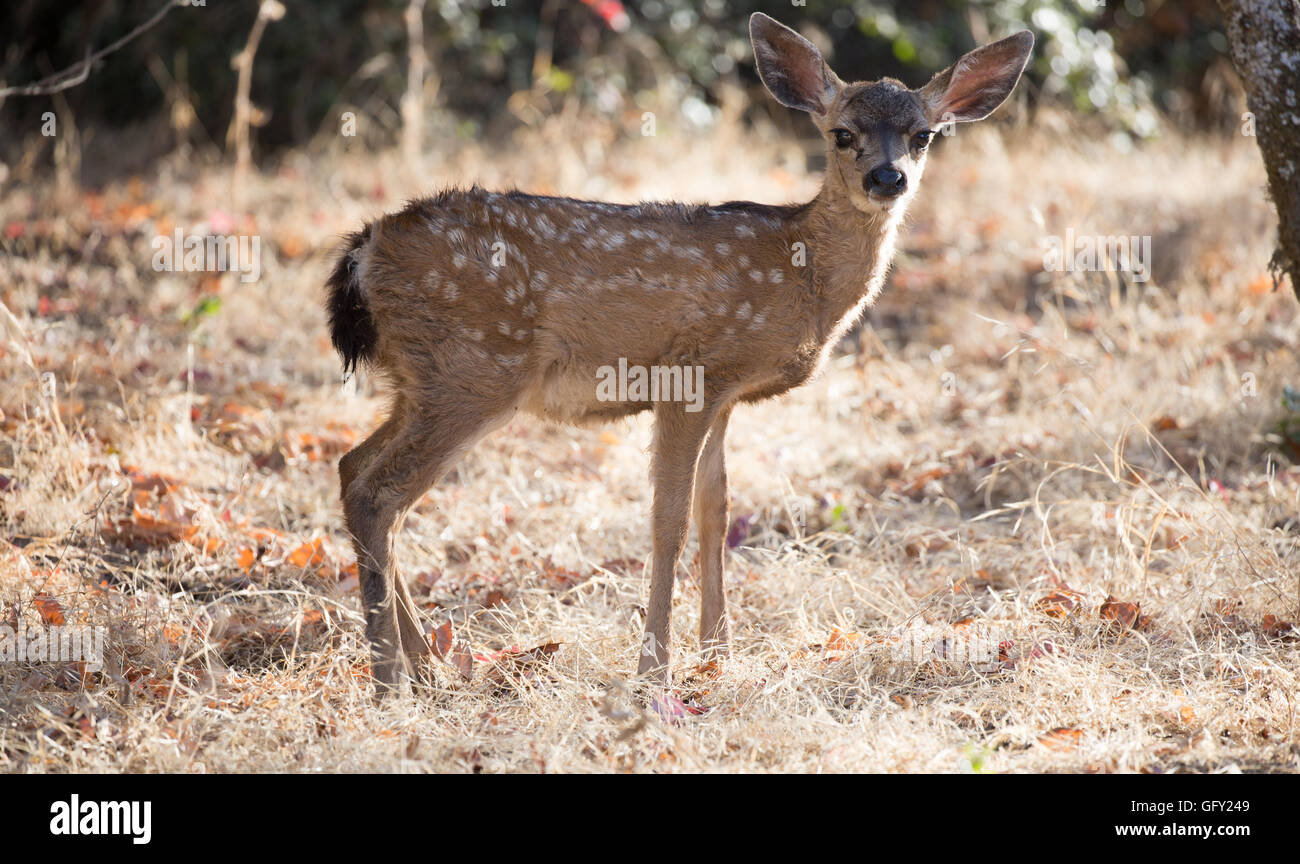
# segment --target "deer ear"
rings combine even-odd
[[[925,107],[932,127],[949,122],[969,122],[983,119],[992,113],[1011,93],[1028,61],[1034,44],[1033,33],[1026,30],[967,53],[951,66],[933,77],[918,93]]]
[[[756,12],[751,16],[749,25],[758,73],[765,86],[777,101],[785,106],[818,115],[825,114],[844,84],[828,66],[815,46],[796,32],[762,13]]]

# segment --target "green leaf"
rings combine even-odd
[[[205,317],[214,315],[221,309],[221,297],[214,295],[208,295],[201,299],[194,308],[183,313],[180,320],[184,323],[196,323]]]

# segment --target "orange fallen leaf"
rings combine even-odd
[[[32,602],[39,613],[43,622],[48,625],[61,626],[66,622],[63,608],[57,600],[46,592],[40,592],[34,596]]]
[[[1136,630],[1144,629],[1151,621],[1150,617],[1141,614],[1140,604],[1122,601],[1108,595],[1100,608],[1099,614],[1102,619],[1117,622],[1122,628]]]
[[[131,483],[134,490],[149,492],[161,495],[178,489],[181,482],[169,476],[147,472],[133,465],[124,465],[122,469]]]
[[[852,632],[844,633],[833,627],[830,637],[825,646],[826,651],[837,651],[850,650],[864,639],[862,634]]]
[[[903,490],[904,494],[911,496],[921,493],[930,482],[940,480],[952,472],[948,466],[940,466],[923,472],[915,477]]]
[[[1263,615],[1262,623],[1265,634],[1270,638],[1279,639],[1292,639],[1297,637],[1295,625],[1271,614]]]
[[[454,636],[450,622],[446,622],[433,630],[431,645],[434,655],[439,659],[447,659],[454,641]]]
[[[1051,618],[1064,618],[1078,608],[1080,597],[1076,592],[1065,590],[1054,590],[1035,601],[1035,608]]]
[[[1066,751],[1076,748],[1081,742],[1083,735],[1082,731],[1076,728],[1068,727],[1056,727],[1038,738],[1038,743],[1048,749],[1055,751]]]
[[[282,533],[274,529],[253,527],[247,529],[247,536],[252,540],[260,544],[269,544],[284,537]]]
[[[324,563],[325,557],[323,546],[323,538],[318,537],[301,545],[291,552],[287,559],[293,565],[304,569]]]

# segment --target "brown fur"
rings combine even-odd
[[[406,588],[390,561],[389,532],[395,522],[476,440],[521,410],[552,421],[583,423],[654,410],[651,594],[639,671],[666,685],[673,572],[685,542],[692,503],[700,536],[702,580],[701,640],[715,654],[728,650],[722,558],[728,517],[724,441],[732,406],[778,395],[813,376],[836,341],[881,289],[897,227],[924,168],[925,150],[914,139],[943,115],[951,68],[940,89],[913,91],[892,80],[844,85],[804,39],[759,13],[750,25],[761,74],[779,102],[808,111],[828,139],[828,171],[822,191],[808,205],[781,207],[739,202],[713,206],[670,204],[620,205],[472,189],[416,201],[354,235],[330,282],[333,335],[346,361],[368,360],[387,378],[396,397],[389,420],[340,462],[344,514],[357,551],[375,680],[385,689],[396,685],[403,673],[424,680],[429,649]],[[636,366],[703,367],[704,400],[699,412],[673,401],[599,401],[598,370],[622,359]],[[997,103],[1010,92],[1029,52],[1020,35],[996,44],[995,63],[969,59],[963,96],[994,89]],[[907,176],[906,192],[887,199],[867,190],[867,172],[884,163]],[[1014,40],[1020,63],[1010,74],[1005,43]],[[836,129],[852,133],[853,147],[836,146]]]

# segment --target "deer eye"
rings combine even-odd
[[[836,146],[842,149],[850,147],[854,142],[854,134],[849,130],[840,128],[832,130]]]
[[[923,150],[928,146],[935,133],[931,130],[924,130],[913,136],[912,145],[916,150]]]

